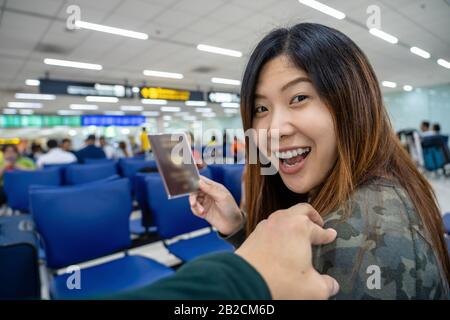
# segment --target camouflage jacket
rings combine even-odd
[[[350,210],[338,209],[324,217],[325,227],[331,227],[337,230],[337,240],[330,244],[313,248],[313,265],[320,272],[334,277],[340,285],[340,290],[334,299],[449,299],[449,287],[422,224],[410,199],[402,188],[397,184],[385,179],[379,178],[357,188],[346,205]],[[245,240],[242,230],[225,239],[237,247]]]

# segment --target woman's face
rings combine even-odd
[[[7,147],[4,152],[4,153],[3,157],[8,161],[12,162],[16,162],[19,156],[15,149],[12,147]]]
[[[273,164],[278,162],[279,173],[285,185],[292,191],[298,193],[306,193],[311,191],[325,180],[337,158],[337,144],[332,115],[329,109],[320,98],[305,72],[297,67],[285,56],[279,56],[266,63],[262,69],[256,86],[253,125],[254,129],[267,129],[269,133],[279,129],[279,146],[269,150],[269,157]],[[269,140],[266,145],[270,145]]]

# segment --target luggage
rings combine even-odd
[[[40,284],[38,258],[38,241],[31,218],[27,215],[20,215],[18,216],[4,216],[0,217],[0,300],[5,299],[40,299]]]

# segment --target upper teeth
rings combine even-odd
[[[299,148],[292,150],[281,152],[276,151],[275,154],[276,157],[282,159],[288,159],[299,155],[310,151],[310,148],[308,147],[304,148]]]

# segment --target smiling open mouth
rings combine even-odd
[[[309,154],[311,151],[311,147],[301,147],[303,148],[298,148],[286,151],[279,152],[277,151],[275,152],[275,156],[280,160],[281,164],[289,168],[289,167],[293,167],[304,160]]]

